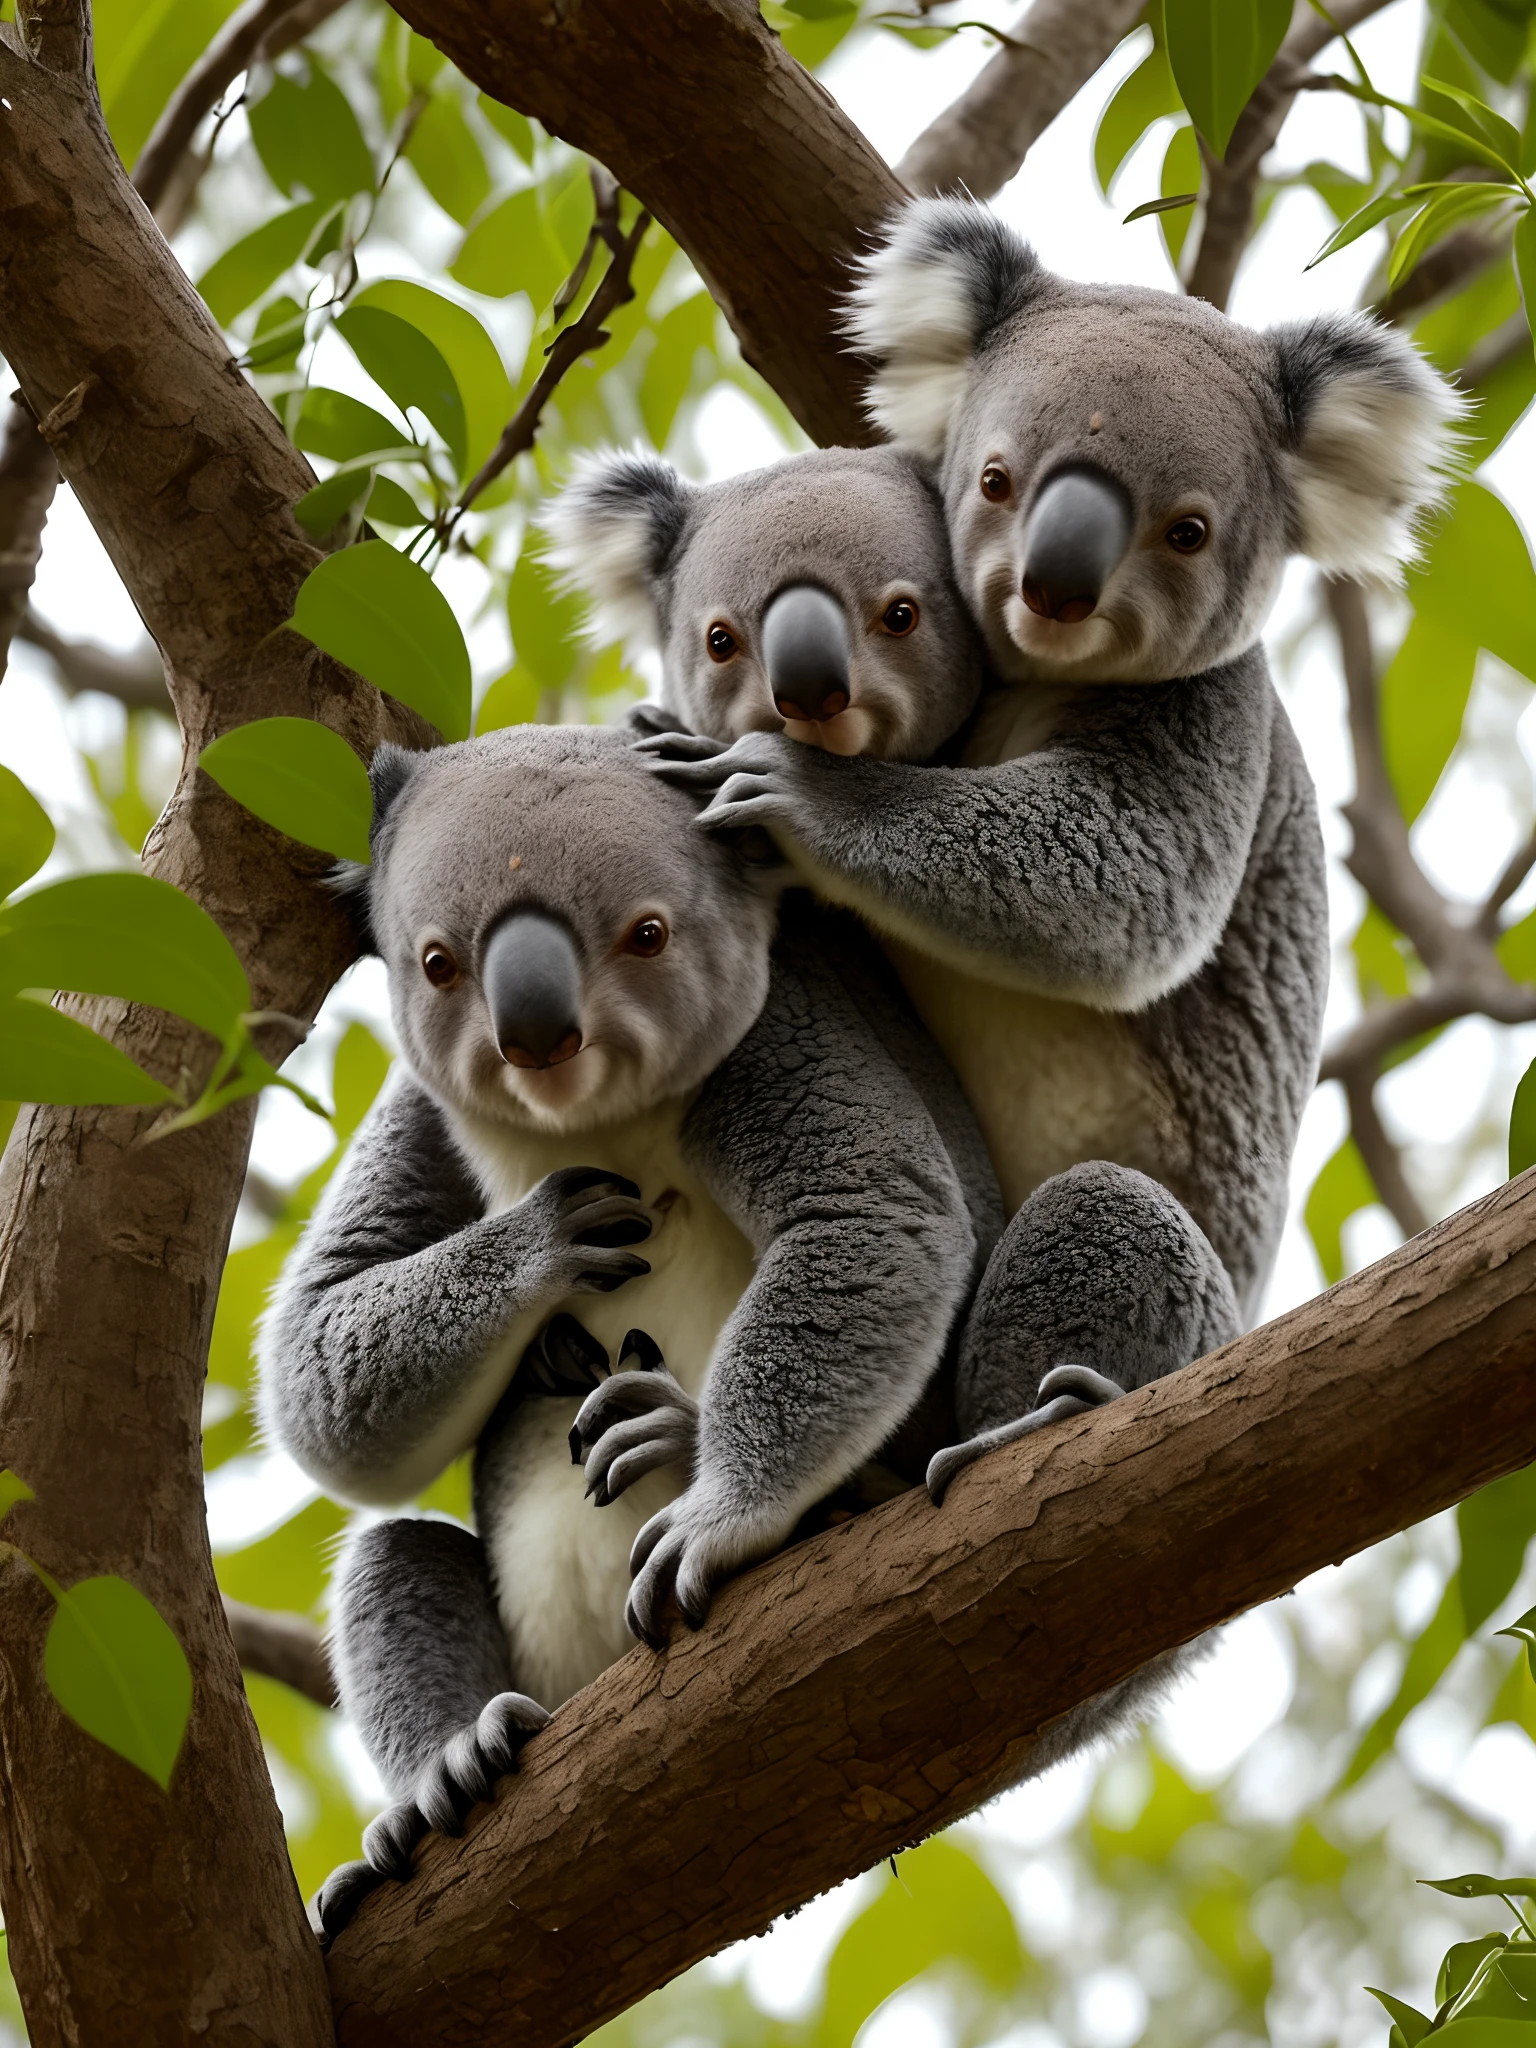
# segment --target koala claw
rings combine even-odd
[[[341,1864],[332,1871],[311,1902],[308,1913],[310,1924],[324,1950],[351,1921],[364,1899],[386,1881],[385,1874],[365,1859]]]
[[[587,1465],[587,1493],[599,1507],[608,1505],[645,1473],[673,1463],[691,1463],[698,1439],[698,1405],[658,1362],[643,1372],[617,1374],[587,1398],[575,1421],[570,1437],[573,1462]]]
[[[481,1711],[476,1720],[455,1733],[419,1775],[411,1798],[431,1829],[454,1836],[461,1834],[464,1820],[472,1806],[490,1799],[498,1779],[516,1769],[518,1753],[529,1738],[549,1723],[549,1713],[526,1695],[511,1691],[496,1695]]]
[[[525,1348],[516,1373],[529,1391],[558,1396],[585,1395],[602,1384],[609,1370],[608,1354],[575,1317],[565,1311],[553,1317]]]
[[[714,1591],[724,1580],[754,1558],[768,1554],[789,1532],[790,1524],[763,1520],[750,1524],[724,1510],[718,1500],[695,1484],[649,1519],[637,1535],[629,1557],[633,1581],[625,1609],[629,1631],[658,1651],[665,1646],[666,1634],[661,1618],[670,1598],[687,1627],[698,1630],[707,1617]]]
[[[728,751],[729,743],[694,734],[674,730],[650,732],[633,743],[633,750],[648,758],[649,763],[662,773],[670,767],[686,765],[710,760]]]
[[[927,1468],[926,1483],[933,1505],[941,1505],[951,1483],[958,1473],[992,1450],[1018,1440],[1045,1427],[1119,1398],[1126,1390],[1105,1375],[1085,1366],[1066,1364],[1051,1369],[1043,1377],[1038,1388],[1035,1407],[1024,1416],[935,1453]]]

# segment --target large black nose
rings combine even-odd
[[[1022,594],[1027,607],[1038,615],[1072,625],[1091,616],[1109,579],[1130,545],[1133,527],[1131,502],[1123,487],[1100,471],[1081,467],[1059,473],[1045,484],[1034,502],[1025,528]]]
[[[573,936],[563,924],[542,912],[516,912],[496,926],[486,946],[480,975],[496,1041],[504,1060],[519,1068],[546,1069],[572,1057],[581,1048],[580,1007],[580,958]]]
[[[827,592],[813,585],[795,585],[781,591],[769,604],[762,621],[762,656],[776,708],[784,719],[812,723],[831,719],[847,708],[850,698],[848,634],[843,607]]]

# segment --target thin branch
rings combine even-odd
[[[1517,358],[1528,354],[1531,348],[1531,329],[1524,310],[1512,314],[1499,326],[1483,337],[1469,354],[1458,375],[1458,380],[1464,388],[1471,390],[1493,378]]]
[[[1475,929],[1491,942],[1499,936],[1499,913],[1521,885],[1536,864],[1536,826],[1510,857],[1479,911]]]
[[[167,103],[135,164],[132,181],[150,212],[159,213],[200,125],[234,79],[257,61],[272,59],[307,36],[342,6],[344,0],[248,0],[222,27]]]
[[[1407,1237],[1412,1238],[1428,1227],[1429,1219],[1406,1179],[1400,1152],[1383,1127],[1375,1097],[1376,1069],[1367,1064],[1358,1064],[1343,1077],[1353,1139],[1381,1199]]]
[[[111,696],[131,710],[172,710],[163,666],[151,642],[140,655],[121,655],[92,642],[64,639],[32,609],[26,609],[16,629],[16,637],[48,657],[62,690],[70,697],[89,691]]]
[[[1005,46],[989,61],[972,84],[919,135],[896,166],[896,175],[912,192],[920,194],[968,193],[980,200],[992,196],[1016,174],[1033,143],[1133,28],[1142,10],[1137,0],[1035,0],[1011,30]]]
[[[480,470],[472,478],[444,524],[444,541],[450,538],[458,523],[476,500],[518,455],[532,448],[544,409],[564,375],[580,357],[603,346],[610,337],[601,324],[618,308],[634,299],[631,268],[652,217],[642,210],[627,237],[614,230],[609,265],[580,319],[558,333],[546,351],[547,361]],[[612,196],[616,222],[617,187]]]
[[[1347,1080],[1356,1068],[1380,1064],[1396,1049],[1466,1015],[1482,1015],[1499,1024],[1512,1025],[1536,1021],[1536,987],[1515,983],[1495,961],[1493,971],[1477,979],[1437,976],[1424,991],[1372,1007],[1324,1053],[1318,1081]]]
[[[13,394],[6,421],[3,444],[0,448],[0,680],[4,677],[12,638],[22,628],[41,550],[43,529],[59,478],[53,451],[38,431],[35,419],[18,392]]]
[[[1208,185],[1203,228],[1188,277],[1187,291],[1225,310],[1240,260],[1252,233],[1262,160],[1275,143],[1292,106],[1307,66],[1334,38],[1336,28],[1313,11],[1307,0],[1297,0],[1296,14],[1280,51],[1239,118],[1223,158],[1214,158],[1202,142]],[[1341,0],[1331,10],[1333,24],[1346,33],[1392,0]]]
[[[1489,235],[1476,228],[1467,228],[1451,235],[1430,250],[1396,289],[1379,300],[1373,309],[1383,320],[1409,325],[1425,308],[1459,290],[1510,252],[1511,234]]]
[[[89,0],[17,0],[16,19],[24,53],[39,69],[63,77],[73,75],[88,79],[92,70],[92,30]]]
[[[330,1709],[337,1705],[336,1685],[324,1637],[314,1623],[300,1615],[257,1608],[238,1601],[223,1595],[224,1612],[242,1669],[277,1681]]]

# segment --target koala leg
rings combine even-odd
[[[1013,1217],[991,1257],[962,1336],[955,1389],[958,1442],[936,1453],[928,1468],[929,1493],[938,1504],[956,1474],[987,1451],[1159,1378],[1236,1336],[1241,1326],[1231,1282],[1205,1235],[1171,1193],[1138,1171],[1106,1162],[1080,1164],[1042,1184]]]
[[[395,1800],[365,1830],[363,1860],[334,1871],[316,1900],[320,1931],[327,1941],[351,1918],[362,1898],[386,1877],[408,1878],[414,1845],[430,1828],[456,1835],[470,1806],[491,1796],[498,1778],[513,1769],[522,1744],[550,1719],[543,1708],[513,1689],[508,1647],[495,1602],[481,1540],[456,1524],[402,1517],[367,1528],[351,1545],[341,1571],[332,1641],[340,1699]]]

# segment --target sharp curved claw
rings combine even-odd
[[[1063,1391],[1015,1421],[983,1433],[963,1443],[945,1448],[934,1455],[927,1468],[926,1483],[933,1505],[940,1505],[957,1474],[990,1452],[1058,1422],[1084,1412],[1112,1397],[1098,1393],[1086,1397]],[[1062,1371],[1089,1372],[1089,1368],[1058,1368]],[[1115,1396],[1124,1391],[1115,1386]]]
[[[1099,1406],[1122,1397],[1127,1390],[1107,1376],[1090,1367],[1077,1364],[1063,1364],[1049,1370],[1042,1379],[1036,1397],[1036,1410],[1062,1395],[1072,1395],[1087,1406]]]
[[[618,1359],[620,1366],[629,1356],[637,1357],[640,1371],[654,1371],[664,1366],[663,1353],[654,1339],[644,1330],[633,1328],[626,1333],[619,1346]]]
[[[364,1899],[387,1880],[384,1874],[366,1860],[358,1860],[340,1865],[329,1875],[311,1903],[309,1915],[311,1925],[320,1941],[322,1949],[326,1949],[351,1921]]]
[[[362,1843],[365,1859],[379,1874],[403,1880],[411,1874],[413,1849],[428,1830],[428,1823],[413,1800],[402,1800],[386,1808],[369,1823],[363,1834]]]

